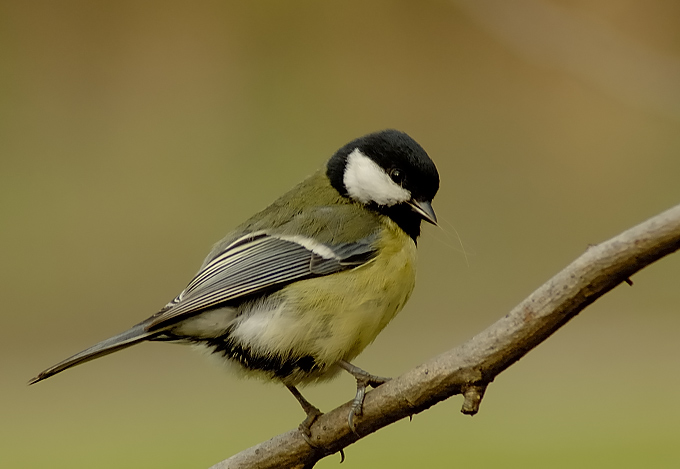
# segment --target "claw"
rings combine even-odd
[[[348,425],[350,429],[355,435],[360,436],[356,431],[354,420],[355,416],[361,416],[363,413],[363,405],[365,398],[367,385],[375,388],[390,380],[390,378],[385,378],[372,375],[367,372],[344,360],[340,360],[338,363],[339,366],[347,371],[355,377],[357,384],[357,392],[352,402],[352,406],[348,416]]]
[[[307,438],[311,437],[311,427],[314,422],[323,414],[318,408],[314,407],[307,413],[307,417],[299,424],[298,428]]]
[[[298,428],[306,442],[314,449],[319,449],[319,447],[314,444],[311,439],[312,434],[311,427],[316,420],[323,414],[319,409],[306,400],[294,386],[290,386],[286,386],[293,395],[296,398],[307,415],[305,419],[300,424]]]

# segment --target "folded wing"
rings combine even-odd
[[[243,236],[230,244],[203,267],[180,295],[152,318],[151,322],[147,324],[147,330],[152,331],[183,319],[200,311],[223,303],[266,291],[302,279],[327,275],[359,266],[371,260],[376,255],[375,237],[371,236],[354,243],[345,243],[333,245],[323,244],[306,237],[296,236],[281,236],[271,235],[264,232],[257,232]]]

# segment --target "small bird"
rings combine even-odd
[[[423,148],[405,133],[395,130],[384,130],[355,139],[338,150],[325,166],[218,241],[189,285],[159,312],[122,333],[105,340],[41,372],[28,383],[33,384],[82,363],[146,341],[163,341],[202,345],[236,369],[285,384],[308,415],[299,427],[308,442],[312,424],[322,413],[302,396],[295,386],[333,377],[343,369],[354,375],[358,387],[348,418],[349,428],[355,431],[354,419],[361,414],[367,386],[376,387],[387,380],[368,373],[350,363],[402,309],[415,285],[416,243],[423,220],[436,225],[437,219],[431,203],[439,187],[439,172]]]

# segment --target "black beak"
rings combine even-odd
[[[435,213],[429,201],[420,201],[412,200],[407,202],[410,206],[414,212],[415,212],[424,220],[436,226],[437,226],[437,218]]]

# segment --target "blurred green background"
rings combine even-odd
[[[237,379],[186,347],[147,343],[74,369],[31,388],[25,382],[46,367],[153,314],[186,285],[213,244],[229,230],[321,165],[339,146],[362,134],[391,126],[408,132],[427,150],[440,169],[442,185],[434,204],[443,228],[424,227],[417,289],[406,309],[355,362],[373,373],[395,376],[434,355],[463,342],[493,322],[587,248],[680,202],[680,3],[669,0],[525,0],[377,1],[140,2],[0,1],[0,282],[3,297],[0,351],[0,467],[102,468],[135,467],[203,468],[297,425],[304,415],[284,387]],[[459,396],[348,447],[345,467],[448,467],[597,468],[678,467],[677,443],[680,438],[679,258],[676,253],[633,277],[634,287],[618,286],[495,381],[475,418],[461,415]],[[306,397],[326,411],[353,397],[354,381],[344,375],[335,381],[305,390]],[[335,455],[317,467],[338,467]]]

